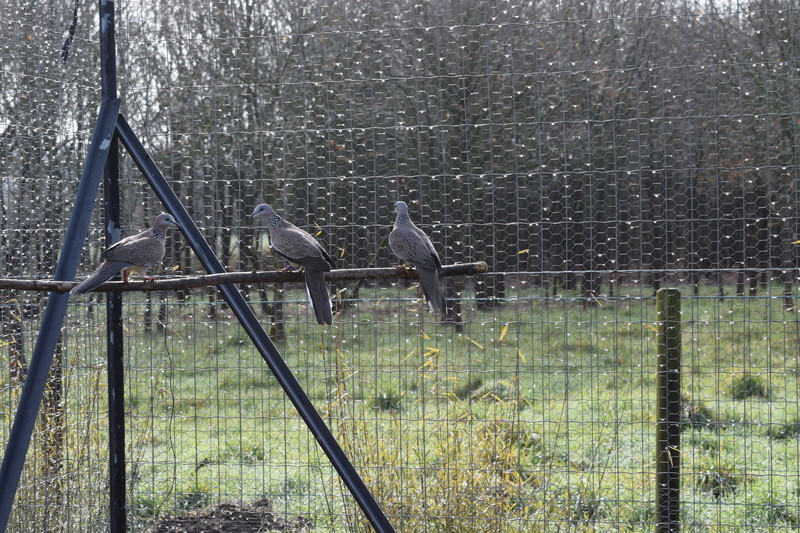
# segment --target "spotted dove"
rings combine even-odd
[[[321,325],[332,325],[332,304],[328,287],[323,274],[335,267],[334,261],[313,236],[285,220],[275,212],[273,208],[266,204],[259,204],[251,216],[266,219],[270,242],[272,250],[293,265],[303,267],[306,288],[309,300],[317,321]]]
[[[396,256],[402,261],[416,267],[420,280],[420,284],[431,311],[441,313],[444,317],[446,310],[446,304],[439,281],[438,270],[442,267],[439,257],[428,236],[411,221],[408,214],[408,208],[405,202],[399,201],[395,203],[395,211],[397,215],[393,231],[389,235],[389,245]]]
[[[71,289],[70,294],[75,295],[92,291],[121,271],[123,275],[123,281],[127,283],[130,272],[135,272],[143,277],[149,268],[162,261],[165,253],[165,244],[166,230],[172,227],[179,227],[174,218],[169,214],[163,213],[156,218],[151,229],[146,230],[138,234],[126,237],[105,250],[100,256],[105,260],[92,275]]]

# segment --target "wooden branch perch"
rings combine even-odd
[[[252,272],[234,272],[162,279],[152,281],[106,282],[92,292],[157,291],[180,290],[224,284],[242,284],[299,282],[303,281],[302,271],[254,271]],[[419,279],[415,269],[390,267],[388,268],[371,268],[334,270],[326,274],[326,280],[333,281],[372,279]],[[0,278],[0,289],[24,290],[65,293],[78,283],[75,282],[43,280],[7,279]],[[440,277],[463,276],[488,272],[488,265],[484,262],[445,265],[440,272]]]

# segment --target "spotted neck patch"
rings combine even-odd
[[[274,214],[269,217],[268,222],[269,227],[275,229],[281,227],[284,223],[283,219],[278,215]]]

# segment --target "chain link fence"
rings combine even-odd
[[[395,200],[408,201],[412,219],[430,236],[444,264],[486,261],[490,273],[443,280],[456,320],[444,324],[428,312],[415,283],[385,281],[337,282],[334,327],[318,327],[297,283],[240,287],[397,531],[651,531],[655,522],[656,326],[654,290],[676,286],[683,292],[682,481],[681,522],[685,531],[790,531],[800,526],[800,387],[800,319],[796,313],[800,8],[793,1],[433,2],[118,0],[117,39],[122,109],[223,263],[232,271],[283,268],[260,225],[248,217],[257,203],[269,202],[290,221],[314,234],[342,269],[397,265],[387,243]],[[368,524],[229,310],[212,289],[125,294],[128,520],[132,531],[367,531]],[[97,8],[94,2],[57,0],[32,6],[0,1],[0,278],[51,279],[99,103]],[[9,528],[13,531],[100,531],[107,527],[107,422],[104,300],[96,295],[72,298]],[[3,290],[0,301],[0,436],[6,441],[43,309],[42,293]],[[123,235],[139,232],[163,209],[131,161],[122,157]],[[171,233],[161,275],[180,276],[203,271],[179,232]],[[96,267],[103,244],[100,207],[85,247],[83,276]]]

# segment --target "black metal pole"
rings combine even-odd
[[[657,510],[656,533],[678,533],[680,529],[680,443],[681,421],[681,360],[680,291],[676,289],[659,289],[656,294],[657,316],[657,384],[656,471],[656,504]]]
[[[108,400],[109,410],[109,520],[109,532],[123,532],[127,530],[126,495],[125,423],[124,388],[124,342],[122,312],[122,292],[113,293],[109,292],[106,296],[107,324]],[[117,242],[120,237],[120,214],[118,168],[118,143],[112,142],[104,176],[105,212],[105,235],[107,246]]]
[[[100,46],[101,86],[102,94],[103,98],[117,98],[117,72],[116,57],[115,34],[115,21],[114,0],[99,0]]]
[[[263,328],[249,305],[234,285],[220,285],[219,290],[288,396],[376,531],[389,533],[394,531],[390,523],[342,450]],[[161,201],[181,226],[184,235],[208,273],[223,273],[225,269],[211,249],[187,212],[124,118],[120,116],[117,122],[117,130],[121,140]]]
[[[123,532],[127,530],[126,491],[124,377],[124,344],[122,311],[123,299],[121,293],[106,293],[108,387],[109,429],[109,532]],[[101,88],[103,98],[117,98],[117,75],[115,33],[115,10],[113,1],[99,0]],[[104,178],[105,243],[109,246],[119,241],[121,236],[119,174],[119,137],[115,134],[112,138],[105,167]]]
[[[0,532],[5,532],[18,486],[53,355],[59,336],[69,297],[68,293],[63,294],[51,292],[49,296],[16,413],[0,468]],[[104,99],[101,106],[70,219],[53,279],[71,282],[77,269],[107,156],[120,106],[119,99]]]

